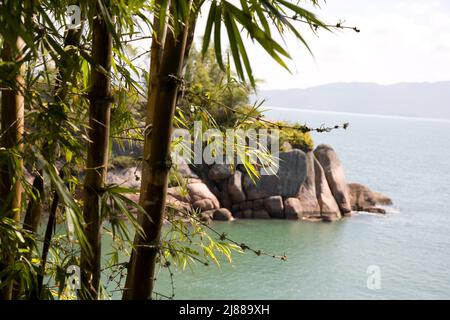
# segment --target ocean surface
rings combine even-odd
[[[323,112],[277,108],[273,108],[265,114],[271,119],[297,121],[313,126],[329,126],[349,122],[350,126],[346,131],[341,130],[313,135],[316,144],[327,143],[334,147],[343,163],[348,181],[362,183],[391,197],[394,202],[387,215],[357,214],[348,219],[332,223],[314,223],[276,220],[270,221],[241,220],[228,223],[213,222],[214,229],[226,232],[235,240],[273,254],[286,254],[289,259],[285,262],[263,256],[257,256],[251,253],[235,254],[232,264],[222,263],[222,268],[199,266],[183,271],[174,271],[175,299],[426,299],[450,299],[450,122],[438,119],[424,119]],[[156,292],[171,295],[171,287],[168,275],[162,271],[158,278]],[[377,286],[367,285],[372,268],[379,270]]]

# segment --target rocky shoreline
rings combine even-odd
[[[229,166],[220,164],[195,166],[181,165],[177,167],[178,175],[187,182],[183,187],[172,187],[168,188],[167,203],[172,207],[198,210],[202,219],[208,222],[212,220],[257,219],[284,219],[314,221],[336,221],[346,216],[350,216],[354,211],[363,211],[384,214],[385,210],[377,205],[392,205],[391,199],[360,184],[346,182],[343,167],[334,149],[327,145],[319,145],[314,151],[304,152],[298,149],[294,149],[279,153],[280,167],[277,175],[262,175],[255,183],[245,171],[238,166],[236,170],[232,171]]]

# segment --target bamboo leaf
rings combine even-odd
[[[216,57],[219,66],[222,70],[226,70],[225,69],[222,56],[221,39],[221,34],[222,12],[222,8],[219,4],[219,6],[217,6],[215,11],[214,32],[214,46]]]
[[[209,47],[212,29],[213,26],[216,13],[217,4],[216,1],[212,1],[206,25],[203,40],[202,46],[202,50],[201,52],[203,56],[204,57]]]

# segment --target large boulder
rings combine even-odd
[[[281,152],[278,154],[279,162],[278,172],[276,174],[266,175],[262,175],[254,181],[247,173],[243,174],[242,186],[248,200],[264,199],[272,196],[293,197],[298,196],[301,187],[306,177],[307,160],[306,155],[303,151],[296,149],[286,152]]]
[[[339,220],[341,216],[340,210],[334,198],[327,181],[325,175],[324,171],[322,167],[316,158],[314,158],[315,182],[316,191],[316,195],[319,205],[322,216],[324,220],[330,221]]]
[[[266,198],[275,195],[279,195],[281,191],[280,188],[280,178],[275,175],[262,175],[258,178],[253,179],[246,173],[244,173],[242,182],[244,191],[248,200],[253,200]]]
[[[206,184],[200,182],[187,184],[185,191],[182,187],[176,187],[168,188],[167,192],[168,196],[181,202],[188,203],[192,204],[193,208],[203,211],[211,210],[220,208],[220,203],[216,196],[213,194]]]
[[[292,197],[296,197],[298,194],[301,186],[306,179],[307,165],[307,160],[306,155],[302,150],[295,149],[287,152],[279,152],[279,169],[277,174],[279,178],[280,189],[280,193],[276,194],[282,196],[286,198]]]
[[[246,197],[242,187],[242,172],[236,170],[233,175],[229,178],[228,183],[228,192],[232,202],[235,203],[240,203],[246,200]]]
[[[193,203],[199,200],[210,199],[214,207],[215,208],[219,208],[220,206],[219,200],[217,198],[211,191],[207,186],[206,184],[202,183],[193,183],[187,185],[188,195],[189,193],[190,201]]]
[[[340,210],[343,215],[347,214],[351,212],[350,198],[347,185],[345,179],[344,170],[338,157],[336,153],[332,147],[328,145],[321,144],[314,150],[314,154],[322,167],[324,171],[328,184]]]
[[[300,201],[302,209],[302,214],[304,218],[317,217],[321,217],[321,212],[319,204],[317,200],[316,193],[315,179],[314,156],[312,152],[308,152],[305,156],[306,156],[306,175],[298,193],[297,197]]]
[[[392,201],[390,198],[372,190],[365,186],[357,183],[349,183],[348,187],[350,194],[350,199],[351,205],[353,210],[358,211],[363,211],[377,213],[385,213],[385,210],[381,208],[377,208],[376,205],[391,205]]]
[[[302,206],[300,201],[298,198],[290,197],[291,198],[287,198],[284,202],[284,207],[285,217],[286,219],[297,220],[302,219],[303,215],[302,214]]]
[[[227,209],[225,208],[221,208],[214,211],[212,216],[214,220],[225,221],[230,221],[234,220],[232,213]]]
[[[218,182],[222,181],[229,178],[232,174],[232,173],[229,166],[225,164],[215,164],[209,169],[208,174],[208,178],[213,181]]]
[[[284,213],[283,200],[281,196],[274,196],[264,199],[264,207],[268,212],[272,218],[284,219],[285,218]]]

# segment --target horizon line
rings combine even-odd
[[[379,114],[367,113],[349,112],[343,111],[321,110],[303,108],[287,107],[265,106],[267,109],[264,110],[263,113],[273,110],[300,111],[318,113],[324,113],[342,115],[359,116],[368,117],[385,118],[405,120],[428,121],[437,122],[441,122],[450,123],[450,119],[443,118],[423,117],[411,116],[401,115]]]
[[[450,83],[450,79],[448,80],[434,81],[404,81],[389,83],[382,83],[366,81],[339,81],[331,82],[303,87],[276,88],[261,88],[256,90],[258,96],[258,92],[265,91],[277,91],[298,90],[302,90],[319,87],[331,85],[342,84],[348,84],[346,85],[355,84],[368,84],[385,87],[398,85],[405,84],[429,84]]]

